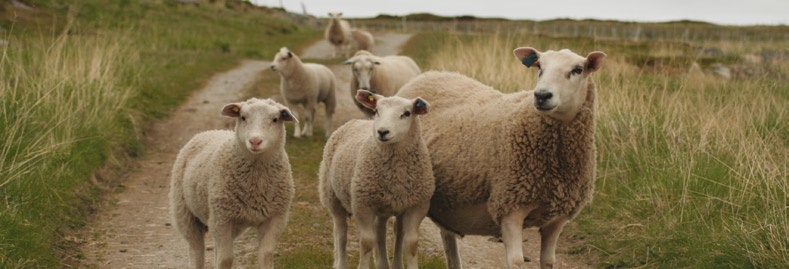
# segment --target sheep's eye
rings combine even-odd
[[[411,116],[411,112],[409,111],[405,111],[403,115],[400,117],[403,118]]]
[[[281,58],[282,61],[285,61],[289,58],[286,57]]]
[[[242,116],[240,117],[241,121],[246,121],[246,117],[244,116]]]
[[[582,68],[577,67],[575,68],[571,71],[572,76],[573,75],[577,75],[581,74],[583,70],[582,69]]]
[[[275,123],[279,122],[278,121],[278,118],[274,118],[273,121]]]
[[[544,70],[540,69],[539,68],[538,77],[541,77],[543,73],[543,71]]]

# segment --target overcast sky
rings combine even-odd
[[[373,17],[380,14],[399,15],[424,12],[447,16],[471,15],[479,17],[498,17],[512,19],[544,20],[559,18],[586,19],[608,19],[626,21],[651,22],[661,22],[688,19],[726,25],[752,25],[756,24],[777,25],[789,25],[789,0],[613,0],[544,0],[540,1],[516,0],[385,0],[250,0],[256,4],[273,7],[280,7],[280,2],[287,11],[302,13],[302,2],[308,13],[320,17],[327,17],[327,12],[342,11],[343,17],[358,18]]]

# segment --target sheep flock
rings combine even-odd
[[[352,71],[350,98],[369,119],[350,120],[333,131],[332,116],[339,98],[348,98],[346,94],[336,95],[335,91],[342,91],[332,70],[321,64],[305,62],[285,46],[276,53],[269,69],[280,74],[280,96],[269,99],[254,98],[217,107],[218,115],[234,118],[234,130],[210,130],[197,134],[183,146],[173,164],[169,194],[171,215],[175,228],[188,244],[191,268],[204,268],[205,236],[211,230],[215,246],[215,268],[231,268],[233,261],[233,240],[244,231],[252,227],[258,234],[258,263],[261,268],[275,268],[273,259],[278,238],[285,228],[298,185],[294,186],[291,163],[285,150],[287,123],[294,124],[293,138],[313,135],[316,110],[322,103],[327,120],[323,131],[327,138],[318,174],[320,200],[334,224],[334,269],[349,268],[347,247],[348,218],[359,226],[359,268],[368,268],[372,257],[377,268],[418,268],[417,253],[418,226],[427,217],[439,227],[448,268],[463,268],[456,240],[465,235],[489,236],[503,240],[507,268],[525,268],[522,240],[525,227],[538,227],[541,238],[540,268],[554,268],[556,245],[564,225],[576,217],[585,205],[592,201],[595,180],[596,150],[594,141],[597,94],[592,74],[601,69],[606,54],[597,51],[581,56],[567,49],[542,51],[529,47],[515,48],[512,68],[538,69],[539,76],[533,89],[506,94],[462,74],[442,71],[422,71],[412,58],[405,56],[377,56],[368,51],[375,43],[373,35],[361,29],[354,29],[337,13],[331,13],[325,35],[328,42],[335,46],[335,54],[346,56],[354,42],[358,51],[344,62]],[[395,217],[394,259],[389,262],[385,235],[389,217]]]

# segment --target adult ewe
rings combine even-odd
[[[294,137],[307,136],[312,136],[317,103],[324,102],[327,121],[325,134],[327,138],[332,133],[332,118],[336,104],[335,94],[336,82],[335,76],[330,69],[323,65],[311,63],[303,63],[300,58],[283,46],[277,54],[276,54],[270,67],[272,71],[278,72],[281,77],[280,89],[285,103],[293,112],[298,117],[299,115],[294,105],[302,105],[304,109],[304,130],[302,131],[298,123],[295,123]]]
[[[380,95],[389,96],[396,94],[398,90],[410,80],[421,73],[419,66],[409,56],[393,56],[379,57],[367,51],[362,50],[355,53],[353,57],[347,60],[345,64],[351,65],[353,75],[350,86],[350,92],[353,99],[358,89],[367,90]],[[374,116],[374,111],[366,107],[361,102],[355,102],[358,107],[369,117]]]
[[[334,223],[335,269],[348,269],[346,248],[347,236],[347,218],[352,215],[357,221],[360,232],[360,259],[359,268],[369,269],[370,253],[375,245],[377,269],[389,268],[385,239],[387,218],[396,216],[394,260],[392,266],[399,269],[403,267],[403,242],[406,246],[408,269],[418,268],[417,254],[418,227],[428,211],[430,198],[435,187],[428,151],[421,137],[421,126],[417,116],[427,114],[429,105],[422,98],[406,99],[399,97],[387,97],[360,90],[356,96],[357,100],[377,112],[375,120],[354,120],[342,126],[330,138],[325,147],[319,173],[319,187],[321,202],[331,212]]]
[[[539,77],[535,90],[504,94],[465,76],[451,73],[429,72],[413,80],[399,91],[398,95],[407,98],[421,96],[431,100],[436,111],[422,119],[425,125],[423,135],[430,151],[437,186],[431,204],[429,216],[440,226],[449,268],[461,268],[455,235],[485,235],[501,237],[505,244],[508,268],[523,268],[522,228],[539,226],[541,235],[540,268],[552,268],[555,261],[555,249],[558,237],[564,225],[575,217],[592,198],[595,176],[595,86],[590,75],[601,67],[605,54],[601,52],[591,52],[586,58],[567,50],[540,52],[535,49],[523,47],[514,50],[514,54],[525,66],[539,68]]]
[[[332,57],[336,57],[339,50],[343,56],[347,56],[349,46],[353,38],[350,24],[345,20],[341,19],[342,13],[333,13],[329,12],[329,23],[325,31],[324,36],[330,44],[334,46]]]
[[[352,29],[352,36],[355,42],[357,50],[370,50],[375,43],[375,40],[372,34],[366,31],[359,29]]]
[[[278,237],[286,223],[289,209],[294,193],[294,186],[288,157],[284,149],[285,139],[284,121],[297,121],[287,108],[269,99],[263,100],[253,98],[244,102],[228,104],[221,111],[222,115],[237,118],[234,131],[220,130],[208,131],[195,135],[180,151],[173,167],[169,197],[171,210],[175,226],[188,243],[191,268],[204,268],[204,236],[208,229],[212,230],[216,249],[215,268],[231,268],[233,260],[233,242],[235,237],[251,226],[257,229],[259,248],[258,257],[261,268],[273,268],[273,254]]]

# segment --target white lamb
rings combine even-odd
[[[352,29],[352,36],[355,42],[357,50],[370,50],[375,43],[375,40],[372,34],[366,31],[359,29]]]
[[[392,56],[380,57],[363,50],[358,52],[344,63],[351,65],[353,76],[351,80],[350,89],[352,98],[355,96],[358,89],[368,90],[374,93],[385,96],[391,96],[397,93],[398,90],[410,80],[421,73],[419,66],[409,56]],[[369,117],[373,116],[374,112],[360,103],[355,102],[358,107]]]
[[[337,57],[337,52],[340,51],[343,56],[347,56],[350,44],[353,39],[351,27],[349,23],[345,20],[341,19],[342,13],[333,13],[329,12],[329,23],[325,31],[324,36],[335,48],[332,55],[333,57]]]
[[[231,268],[233,260],[233,242],[235,237],[251,226],[257,229],[259,247],[258,258],[261,268],[273,268],[273,254],[277,240],[287,221],[288,213],[294,193],[294,185],[288,157],[284,149],[285,139],[284,121],[296,121],[288,108],[269,99],[264,100],[252,98],[244,102],[227,104],[221,111],[222,115],[237,118],[234,131],[220,130],[208,131],[195,135],[180,151],[173,167],[169,197],[171,210],[175,226],[188,243],[191,268],[204,268],[204,236],[209,229],[213,232],[216,248],[215,268]]]
[[[427,114],[429,105],[422,98],[406,99],[399,97],[385,97],[360,89],[355,99],[377,112],[375,120],[353,120],[339,128],[330,138],[325,147],[319,173],[320,183],[319,187],[321,202],[331,212],[334,222],[334,269],[348,269],[346,248],[347,236],[347,218],[352,215],[357,221],[360,232],[360,259],[359,268],[369,269],[370,253],[375,246],[377,268],[389,268],[386,249],[385,236],[387,219],[391,216],[396,216],[396,237],[393,268],[403,268],[402,248],[405,242],[408,268],[414,269],[418,267],[417,256],[418,227],[427,213],[435,185],[427,147],[421,137],[421,126],[417,115]]]
[[[294,105],[302,105],[304,109],[304,130],[302,131],[298,123],[295,123],[294,137],[307,136],[312,136],[317,103],[322,101],[325,106],[325,110],[327,121],[327,125],[325,133],[327,138],[332,132],[332,118],[336,104],[335,94],[336,80],[332,71],[327,67],[323,65],[311,63],[302,63],[299,57],[283,46],[275,56],[270,68],[280,74],[281,78],[280,88],[284,103],[291,109],[296,117],[300,117]]]
[[[422,118],[425,125],[423,135],[430,151],[437,188],[431,202],[429,217],[440,226],[449,268],[461,268],[455,235],[485,235],[501,237],[505,244],[508,268],[523,268],[522,229],[535,226],[540,228],[541,240],[540,268],[552,268],[555,261],[555,247],[563,226],[575,217],[592,198],[595,178],[595,87],[590,74],[600,69],[606,54],[594,51],[584,58],[568,50],[540,52],[535,49],[526,47],[514,50],[514,54],[525,66],[539,68],[539,77],[535,90],[504,94],[465,76],[452,73],[428,72],[413,80],[399,91],[398,95],[407,98],[421,96],[430,100],[436,112]]]

